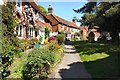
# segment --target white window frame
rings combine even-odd
[[[42,22],[44,22],[45,19],[44,18],[42,15],[39,15],[39,20]]]
[[[69,28],[68,25],[66,30],[69,31]]]
[[[63,24],[61,30],[64,30],[64,26]]]
[[[22,0],[17,0],[16,3],[17,10],[18,9],[22,10]],[[20,5],[18,7],[18,2]]]

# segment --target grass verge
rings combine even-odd
[[[111,44],[106,44],[94,43],[90,43],[83,41],[76,41],[75,43],[74,41],[74,45],[76,49],[76,50],[79,54],[89,74],[91,74],[92,78],[96,79],[97,78],[109,78],[108,80],[111,78],[117,78],[120,76],[119,72],[120,68],[119,60],[120,58],[120,46],[116,46]],[[113,79],[115,80],[117,79]]]

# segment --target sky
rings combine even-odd
[[[38,2],[38,4],[39,4],[45,8],[47,11],[48,6],[51,5],[53,9],[53,14],[54,14],[60,17],[69,21],[73,21],[72,20],[73,17],[77,17],[77,18],[81,19],[81,17],[83,14],[76,13],[72,10],[74,9],[78,9],[82,7],[86,2]],[[80,25],[80,23],[77,23],[77,25]]]

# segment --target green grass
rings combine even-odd
[[[92,78],[118,78],[120,76],[119,74],[120,66],[118,61],[119,61],[120,50],[120,46],[116,46],[111,44],[106,44],[94,43],[90,43],[83,41],[77,41],[73,43],[75,44],[74,45],[78,53],[79,53],[82,60],[89,74],[91,74]]]

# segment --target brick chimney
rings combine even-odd
[[[48,14],[52,14],[53,13],[53,9],[51,5],[49,5],[48,8]]]

